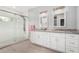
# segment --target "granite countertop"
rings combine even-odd
[[[79,31],[77,30],[45,30],[37,29],[35,31],[45,32],[49,32],[53,33],[51,32],[56,33],[63,33],[74,34],[79,34]]]

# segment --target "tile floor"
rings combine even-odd
[[[28,40],[24,41],[23,41],[13,45],[9,46],[5,48],[0,49],[0,53],[56,53],[56,51],[51,50],[37,45],[33,44]]]

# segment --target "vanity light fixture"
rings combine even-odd
[[[9,17],[0,16],[0,21],[3,22],[7,22],[11,20]]]
[[[15,9],[16,7],[17,6],[13,6],[11,7]]]

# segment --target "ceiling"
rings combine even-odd
[[[0,6],[0,9],[2,9],[12,12],[18,13],[19,14],[28,16],[28,10],[32,8],[35,8],[37,6]]]

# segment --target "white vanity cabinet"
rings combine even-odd
[[[40,40],[42,40],[42,42],[43,46],[44,46],[48,48],[49,48],[50,44],[50,40],[49,37],[48,32],[41,32],[40,36]]]
[[[49,45],[49,39],[48,32],[36,32],[36,35],[40,35],[38,36],[39,44],[45,47],[49,47],[50,43]]]
[[[50,44],[50,48],[56,50],[60,51],[61,52],[65,52],[65,34],[63,33],[49,33]]]
[[[36,34],[36,32],[30,32],[30,39],[32,43],[37,43],[38,45],[39,41],[38,42],[39,39],[39,35]],[[38,34],[39,34],[39,33],[38,32]]]
[[[55,34],[56,40],[56,50],[57,50],[61,52],[65,52],[65,33],[57,33]]]
[[[49,47],[50,43],[49,44],[49,39],[48,32],[31,32],[30,40],[34,43],[41,45],[45,47]]]
[[[66,52],[72,53],[76,53],[77,52],[78,54],[79,50],[79,35],[77,34],[66,34]]]
[[[49,34],[50,46],[48,46],[52,49],[56,50],[56,40],[55,33],[49,33]]]
[[[65,34],[63,33],[56,33],[44,32],[34,31],[36,32],[31,32],[31,34],[30,38],[31,42],[42,46],[56,50],[60,51],[61,52],[65,52]]]

